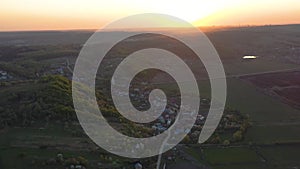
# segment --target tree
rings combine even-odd
[[[79,163],[80,164],[84,166],[87,166],[88,162],[89,161],[85,158],[81,156],[80,156],[76,158],[78,159],[77,160]]]
[[[182,141],[183,144],[189,144],[191,140],[189,136],[187,134]]]
[[[212,138],[211,143],[213,144],[217,144],[221,143],[221,139],[219,135],[216,135],[216,136]]]
[[[224,139],[223,145],[227,146],[230,145],[230,141],[226,139],[225,141]]]
[[[240,141],[244,138],[243,137],[242,131],[239,130],[237,131],[233,134],[233,141],[237,141],[235,142]]]

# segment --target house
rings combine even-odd
[[[205,117],[201,115],[197,115],[197,120],[201,120],[201,121],[205,119]]]
[[[13,77],[9,75],[6,71],[0,70],[0,80],[6,80],[10,78],[11,78]]]
[[[7,76],[7,72],[6,71],[2,71],[1,69],[0,74],[2,76]]]
[[[158,118],[160,122],[164,124],[165,122],[166,124],[166,122],[163,116],[161,116]]]
[[[76,164],[75,169],[85,169],[85,167],[81,165],[77,165]]]
[[[157,131],[162,132],[168,129],[165,127],[160,123],[156,123],[156,124],[151,127]]]
[[[169,118],[167,121],[167,126],[170,126],[172,122],[171,118],[170,120]]]
[[[136,162],[138,163],[135,163],[134,168],[137,169],[142,169],[143,168],[141,163],[140,162]]]

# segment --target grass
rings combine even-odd
[[[80,156],[84,157],[90,161],[98,161],[100,160],[100,156],[94,153],[77,151],[71,151],[51,150],[47,150],[31,148],[10,148],[8,149],[1,149],[0,152],[0,158],[2,161],[2,165],[3,169],[13,169],[13,168],[17,169],[32,168],[30,169],[41,168],[63,168],[65,167],[59,165],[55,166],[44,166],[44,165],[40,163],[43,162],[49,159],[52,159],[56,157],[58,153],[62,153],[63,154],[65,158],[77,157]],[[32,165],[32,161],[35,159],[40,162],[39,163],[39,164]],[[24,154],[24,158],[20,156],[21,153]]]
[[[203,148],[202,152],[201,148],[196,146],[197,147],[191,147],[186,149],[186,152],[192,156],[196,159],[202,164],[209,166],[213,169],[241,169],[239,168],[248,169],[265,169],[267,165],[263,163],[255,152],[254,150],[247,148],[214,148]]]
[[[13,169],[14,168],[16,169],[27,168],[31,167],[34,168],[34,166],[31,166],[31,160],[35,158],[41,159],[45,160],[49,158],[55,158],[58,152],[52,151],[47,151],[38,149],[20,148],[10,148],[8,149],[1,149],[0,152],[0,156],[2,160],[3,165],[2,163],[4,169],[9,169],[9,168]],[[26,154],[25,155],[23,158],[19,156],[22,153]],[[17,164],[16,162],[17,160]]]
[[[6,169],[14,169],[31,168],[35,169],[36,168],[40,168],[41,166],[32,165],[31,163],[33,159],[46,160],[50,158],[55,158],[60,151],[56,150],[48,150],[33,148],[23,148],[11,147],[12,143],[17,140],[22,140],[25,142],[29,142],[33,140],[38,136],[51,136],[56,138],[59,143],[59,137],[68,136],[70,135],[63,130],[61,125],[51,124],[47,130],[40,130],[38,127],[34,128],[33,127],[29,128],[10,128],[4,129],[0,135],[0,152],[1,168]],[[21,152],[25,157],[20,157]],[[69,153],[63,152],[67,155]],[[47,168],[46,166],[42,168]]]
[[[260,158],[258,156],[255,152],[256,151],[246,148],[242,148],[238,147],[236,148],[204,148],[203,150],[204,154],[204,158],[209,164],[214,165],[234,164],[251,163],[258,163],[260,162]]]
[[[278,125],[279,126],[275,126],[269,125],[271,126],[254,126],[248,130],[245,141],[248,142],[252,142],[265,144],[282,143],[287,143],[292,142],[290,143],[296,142],[300,142],[300,138],[299,133],[300,129],[300,125],[286,125],[282,126]]]
[[[259,147],[255,150],[251,148],[245,147],[225,147],[227,148],[208,147],[200,149],[200,147],[195,147],[187,148],[186,151],[201,163],[209,166],[213,169],[241,169],[239,168],[248,169],[273,169],[294,168],[300,165],[299,157],[300,145],[273,145],[271,146],[263,146]],[[259,152],[259,154],[255,152]]]
[[[17,128],[8,128],[1,131],[0,138],[0,147],[6,147],[10,145],[12,141],[17,140],[15,139],[24,140],[31,140],[36,137],[39,136],[43,137],[44,136],[51,136],[55,138],[64,137],[71,137],[71,133],[64,130],[62,125],[55,124],[51,124],[46,128],[48,129],[39,129],[39,127],[35,127]]]
[[[288,167],[292,168],[292,166],[298,166],[299,168],[300,163],[299,158],[300,146],[298,145],[294,145],[292,146],[285,146],[267,147],[261,148],[260,151],[262,154],[266,159],[269,164],[275,168],[279,167],[282,168],[288,168]]]
[[[300,126],[299,122],[300,118],[300,111],[291,107],[288,105],[283,103],[276,99],[266,95],[260,92],[253,86],[245,82],[238,79],[228,79],[228,85],[227,106],[233,107],[238,110],[245,114],[249,114],[250,118],[253,123],[253,127],[249,129],[247,133],[246,138],[254,142],[273,142],[277,140],[284,141],[296,140],[300,140],[300,135],[296,133],[298,133]]]
[[[255,122],[259,124],[264,124],[280,122],[293,122],[291,121],[297,122],[300,118],[300,111],[291,107],[288,105],[283,103],[276,99],[266,95],[257,90],[255,87],[241,80],[237,79],[227,79],[228,86],[227,105],[233,107],[242,112],[250,115],[251,119]]]
[[[187,153],[192,156],[196,159],[201,163],[203,164],[207,164],[208,163],[204,160],[202,150],[199,148],[187,147],[186,150]]]
[[[277,61],[277,60],[273,58],[269,58],[259,57],[258,59],[250,61],[243,61],[241,57],[239,60],[236,59],[230,62],[225,62],[224,65],[225,70],[227,75],[236,75],[252,73],[258,73],[262,72],[275,71],[289,69],[296,68],[300,68],[299,65],[290,63],[285,63],[281,61]]]
[[[258,164],[246,164],[248,165],[242,164],[227,165],[213,166],[212,169],[273,169],[273,168],[265,166],[264,164],[260,163]]]
[[[90,163],[88,168],[98,168],[94,166],[97,162],[101,161],[100,156],[101,154],[108,155],[107,151],[100,149],[96,151],[82,150],[82,147],[93,143],[86,143],[90,140],[86,137],[76,137],[72,136],[70,130],[64,130],[63,124],[52,124],[50,123],[46,129],[41,129],[37,126],[28,128],[7,128],[1,131],[0,136],[0,169],[22,169],[26,168],[35,169],[43,168],[47,169],[56,168],[61,169],[66,168],[60,165],[51,165],[49,166],[41,164],[47,160],[55,158],[58,153],[62,153],[66,158],[76,157],[81,156],[87,159]],[[83,142],[81,147],[73,147],[73,150],[69,147],[49,148],[45,149],[36,147],[36,143],[45,144],[57,145],[61,144],[69,145],[78,144]],[[128,160],[109,155],[114,159],[118,159],[122,163],[127,163]],[[23,143],[25,147],[16,147],[14,143]],[[75,126],[70,126],[73,130],[78,128]],[[37,163],[33,164],[31,162],[35,160]]]

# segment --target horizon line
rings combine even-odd
[[[90,32],[94,32],[98,30],[101,30],[101,28],[97,29],[98,28],[71,28],[69,29],[23,29],[17,30],[19,29],[13,30],[0,30],[1,33],[18,32],[66,32],[77,31]],[[193,27],[200,28],[236,28],[255,27],[276,26],[283,26],[300,25],[300,23],[292,23],[290,24],[248,24],[230,25],[215,25],[195,26]],[[152,29],[183,29],[188,27],[150,27],[148,28],[120,28],[112,29],[112,31],[117,31],[124,30],[122,31],[131,30]]]

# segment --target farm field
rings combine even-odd
[[[247,142],[251,141],[260,143],[264,143],[287,142],[294,142],[300,141],[300,137],[298,133],[300,126],[300,110],[287,104],[279,99],[266,94],[260,90],[255,86],[249,83],[244,80],[237,77],[231,77],[227,79],[227,88],[228,86],[226,106],[229,108],[233,108],[238,110],[245,114],[249,115],[252,123],[252,127],[248,131],[245,140]],[[200,93],[200,96],[210,98],[210,82],[206,80],[202,80],[198,81]],[[171,90],[176,87],[171,84],[161,84],[161,86],[167,86]]]
[[[299,122],[300,116],[300,111],[284,103],[277,99],[264,94],[258,90],[252,85],[248,84],[242,80],[236,79],[228,79],[228,96],[227,100],[228,106],[237,108],[242,112],[248,114],[251,118],[253,124],[251,128],[247,132],[246,138],[255,142],[270,142],[283,141],[286,139],[287,142],[292,141],[300,141],[300,137],[297,133],[300,126]]]
[[[244,145],[246,146],[228,147],[198,147],[191,146],[187,151],[203,164],[209,164],[212,169],[236,169],[240,168],[259,169],[271,169],[292,168],[299,165],[298,154],[300,149],[299,145],[276,145],[270,146],[252,146]]]
[[[37,126],[29,128],[12,128],[2,131],[0,138],[0,168],[8,168],[23,169],[24,167],[36,169],[41,168],[65,168],[63,165],[55,163],[51,164],[46,162],[56,158],[57,154],[63,154],[65,159],[72,158],[83,157],[88,160],[88,168],[98,168],[97,164],[99,161],[103,161],[102,156],[108,155],[106,156],[112,159],[102,164],[106,165],[116,161],[116,166],[121,164],[124,165],[130,165],[130,160],[123,158],[119,158],[115,156],[112,156],[105,151],[99,148],[86,137],[82,137],[74,136],[74,131],[81,131],[80,126],[69,126],[73,129],[67,129],[61,124],[56,124],[54,123],[45,128],[41,128]],[[17,163],[14,161],[20,161]]]
[[[266,158],[267,162],[269,162],[271,167],[276,168],[292,168],[296,166],[299,166],[300,163],[299,158],[299,154],[300,148],[299,143],[298,145],[288,146],[284,146],[268,147],[264,147],[260,149],[259,150],[264,157]]]
[[[252,120],[253,120],[254,124],[260,124],[258,125],[266,124],[272,124],[280,122],[296,122],[300,117],[299,110],[292,107],[286,104],[275,98],[269,96],[261,92],[254,86],[250,84],[239,79],[232,78],[227,80],[228,86],[228,93],[227,102],[229,106],[235,107],[246,113],[250,115]]]
[[[252,150],[247,148],[203,148],[203,153],[204,159],[206,159],[210,165],[217,165],[236,164],[245,163],[259,163],[260,161],[260,159],[255,152],[255,151]]]
[[[298,71],[289,71],[291,72],[287,72],[275,73],[267,74],[251,76],[247,76],[243,78],[245,80],[251,83],[261,89],[267,94],[274,97],[279,99],[283,102],[295,107],[299,107],[300,105],[300,80],[299,75],[300,77],[300,72]]]

